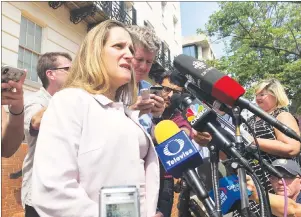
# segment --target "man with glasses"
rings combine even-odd
[[[181,94],[184,89],[171,82],[170,78],[172,71],[166,71],[156,78],[158,84],[163,87],[162,94],[164,101],[164,111],[161,118],[155,121],[159,122],[161,120],[171,120],[175,122],[181,130],[184,130],[187,135],[192,139],[192,129],[188,122],[183,118],[180,111],[176,110],[171,104],[171,97],[175,94]],[[160,187],[158,205],[159,210],[164,214],[164,217],[170,217],[172,209],[174,197],[174,179],[170,174],[166,173],[161,163],[160,164]]]
[[[175,94],[181,94],[183,90],[183,88],[171,82],[170,77],[172,72],[170,71],[165,71],[161,76],[161,81],[159,81],[160,85],[163,87],[162,94],[163,100],[164,98],[165,109],[162,116],[162,119],[172,120],[183,130],[184,130],[187,135],[191,137],[192,135],[192,129],[188,122],[183,118],[180,111],[176,110],[175,109],[171,104],[171,97]]]
[[[23,175],[22,184],[21,196],[23,208],[25,208],[25,217],[34,217],[39,216],[32,206],[31,199],[31,195],[32,181],[32,169],[36,144],[41,121],[44,113],[52,96],[61,89],[67,77],[69,68],[71,67],[72,58],[68,53],[58,52],[50,52],[44,54],[39,58],[37,66],[37,72],[42,84],[40,90],[25,99],[24,110],[25,115],[24,122],[24,132],[26,140],[28,144],[28,152],[24,160],[22,170]]]
[[[285,194],[284,193],[286,189],[288,198],[287,216],[296,216],[300,217],[301,215],[301,172],[300,166],[294,161],[289,159],[278,159],[273,161],[272,165],[284,175],[284,179],[286,184],[286,188],[284,186],[282,180],[270,175],[270,181],[274,190],[276,194],[269,193],[270,204],[273,215],[280,216],[284,216],[284,198]],[[259,201],[256,189],[254,184],[250,176],[247,176],[247,185],[248,189],[252,192],[251,199],[259,203]]]

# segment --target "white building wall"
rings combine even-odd
[[[20,31],[21,15],[42,27],[42,42],[41,53],[56,51],[68,52],[74,58],[80,44],[87,33],[87,24],[83,21],[78,24],[73,24],[70,20],[70,12],[64,5],[56,9],[49,7],[48,2],[1,2],[2,8],[2,64],[5,64],[17,67]],[[151,22],[159,38],[167,43],[171,53],[171,60],[176,55],[182,53],[181,29],[180,6],[180,2],[166,2],[165,11],[162,17],[162,9],[161,2],[132,2],[137,12],[137,24],[143,26],[145,21]],[[25,97],[31,92],[38,90],[41,84],[26,79],[24,87]],[[174,29],[173,21],[174,17],[178,20],[177,24]]]
[[[48,6],[48,2],[2,2],[2,64],[5,64],[17,67],[20,31],[21,15],[42,27],[42,42],[41,53],[56,51],[60,51],[69,53],[74,58],[80,44],[87,32],[87,26],[84,22],[74,25],[70,20],[70,14],[64,5],[55,10]],[[31,92],[38,90],[41,84],[27,80],[26,79],[24,87],[25,97]]]
[[[148,21],[154,28],[158,37],[163,41],[164,41],[168,44],[171,54],[171,58],[178,54],[182,53],[181,29],[180,6],[180,2],[166,2],[166,4],[163,16],[162,15],[162,9],[161,2],[134,2],[134,6],[137,11],[137,24],[140,26],[144,26],[144,21]],[[174,15],[178,21],[175,29],[174,27],[173,20]]]

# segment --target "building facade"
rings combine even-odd
[[[182,38],[182,42],[183,54],[185,54],[201,60],[211,60],[215,59],[215,56],[212,50],[210,42],[207,36],[203,34],[199,34],[197,35],[187,36]]]
[[[68,52],[73,58],[88,30],[97,24],[107,19],[114,19],[129,25],[135,24],[152,27],[162,41],[160,52],[152,70],[155,71],[169,68],[174,56],[182,52],[181,37],[180,6],[180,2],[129,2],[117,1],[79,2],[76,1],[72,2],[2,2],[2,64],[6,64],[11,66],[28,69],[27,78],[25,82],[25,97],[33,91],[38,90],[41,84],[36,72],[36,66],[39,55],[46,52],[57,51]]]
[[[128,25],[135,24],[142,26],[147,26],[154,29],[157,34],[162,41],[162,45],[158,56],[152,68],[152,72],[157,73],[170,68],[174,56],[180,54],[182,50],[181,35],[180,2],[165,2],[105,1],[75,1],[61,2],[63,1],[49,2],[45,2],[1,2],[2,12],[2,42],[1,46],[2,50],[2,65],[9,65],[15,67],[27,69],[27,77],[24,86],[24,97],[26,97],[39,89],[42,85],[37,75],[36,68],[37,62],[40,55],[46,52],[60,51],[69,53],[74,58],[82,41],[89,30],[95,25],[107,19],[112,19],[120,21]],[[11,217],[24,216],[20,198],[20,192],[22,175],[21,171],[23,160],[27,151],[27,146],[25,142],[11,158],[7,159],[2,159],[2,216],[7,217]]]

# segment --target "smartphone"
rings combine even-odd
[[[18,82],[25,72],[24,70],[9,66],[5,65],[1,67],[1,83],[9,83],[7,82],[11,80],[17,82]]]
[[[163,88],[162,86],[154,86],[150,87],[150,93],[153,94],[157,95],[158,96],[162,96],[162,92]]]
[[[99,196],[99,200],[100,202],[99,207],[99,211],[100,217],[140,217],[140,203],[138,190],[136,186],[117,186],[115,187],[105,187],[101,188]]]
[[[150,89],[144,88],[146,89],[141,89],[140,91],[142,99],[145,100],[149,99],[150,97]]]

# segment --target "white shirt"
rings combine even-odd
[[[40,90],[26,98],[24,105],[24,114],[25,112],[24,121],[24,132],[25,136],[28,146],[28,151],[23,162],[22,171],[23,175],[22,182],[21,197],[23,209],[25,206],[25,204],[32,206],[31,199],[32,175],[32,170],[34,158],[35,149],[37,140],[38,131],[33,132],[30,128],[31,118],[44,107],[47,107],[50,100],[52,96],[41,86]]]
[[[135,185],[139,187],[140,182],[139,169],[141,163],[138,138],[135,129],[127,124],[130,117],[145,134],[149,140],[150,145],[144,161],[145,173],[145,203],[146,217],[151,217],[155,215],[158,197],[159,185],[159,164],[153,144],[149,136],[139,124],[138,116],[139,111],[125,110],[122,103],[115,103],[102,95],[92,95],[81,89],[69,88],[56,93],[43,116],[36,148],[33,170],[33,178],[32,201],[34,207],[41,217],[69,217],[74,216],[99,217],[99,191],[103,186],[126,185]]]

